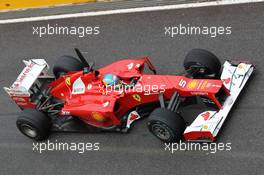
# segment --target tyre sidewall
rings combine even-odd
[[[149,122],[148,127],[151,133],[156,137],[164,142],[171,142],[175,140],[176,138],[177,140],[177,136],[176,136],[174,131],[166,124],[160,121],[154,120],[153,120]],[[167,131],[170,135],[170,137],[169,138],[165,140],[166,139],[162,139],[155,134],[154,135],[153,126],[155,125],[159,125],[163,127],[163,128],[167,130]]]
[[[69,56],[65,55],[67,56],[63,56],[59,58],[58,58],[53,67],[53,73],[57,79],[58,78],[61,77],[59,76],[65,74],[69,72],[77,71],[81,71],[84,67],[80,61],[76,58],[71,56]]]
[[[42,113],[38,111],[28,110],[26,108],[18,118],[16,124],[18,129],[26,136],[37,141],[46,139],[48,136],[50,131],[51,123],[50,119]],[[21,127],[24,124],[28,125],[31,127],[36,131],[37,135],[36,137],[31,137],[25,133],[23,131]]]
[[[162,140],[162,139],[158,137],[160,139],[165,142],[174,142],[172,141],[178,142],[182,137],[182,135],[185,129],[186,128],[184,119],[178,114],[175,112],[170,111],[164,108],[157,108],[151,113],[148,119],[147,126],[148,124],[148,128],[152,134],[153,134],[157,137],[153,132],[152,127],[155,124],[159,124],[165,127],[166,129],[170,134],[170,138],[166,140]]]
[[[187,70],[192,66],[201,66],[207,69],[208,73],[207,71],[206,74],[215,74],[215,76],[218,76],[220,73],[221,67],[221,63],[217,57],[212,53],[206,50],[202,49],[193,49],[187,54],[185,59],[184,62],[184,66],[185,70]]]

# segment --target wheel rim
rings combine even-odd
[[[212,72],[208,67],[203,67],[200,65],[195,65],[200,67],[196,73],[197,74],[203,77],[215,77],[216,73]]]
[[[203,67],[199,69],[199,73],[206,73],[207,71],[208,70],[204,67]]]
[[[168,140],[171,136],[171,135],[167,128],[166,127],[159,124],[155,124],[152,126],[152,130],[154,134],[155,135],[159,138],[163,140]]]
[[[195,65],[199,67],[199,69],[198,73],[203,74],[210,74],[211,70],[207,67],[203,66],[199,64],[200,65]]]
[[[26,135],[32,138],[35,138],[37,136],[37,132],[36,129],[31,126],[27,124],[22,124],[21,127],[21,131]]]

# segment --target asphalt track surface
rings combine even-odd
[[[129,134],[111,133],[92,134],[64,133],[54,133],[49,139],[54,142],[100,142],[100,151],[80,153],[65,151],[47,151],[41,154],[32,150],[32,141],[23,136],[16,128],[15,123],[19,110],[2,89],[0,93],[0,174],[62,174],[66,175],[79,174],[262,174],[264,170],[263,165],[264,156],[263,149],[264,139],[263,125],[264,121],[263,112],[263,95],[264,39],[263,29],[264,3],[247,5],[214,7],[129,14],[71,19],[41,22],[0,25],[0,51],[1,55],[0,74],[1,87],[11,84],[23,67],[22,59],[29,58],[45,58],[51,65],[56,58],[64,54],[74,54],[73,47],[79,47],[90,60],[96,60],[97,67],[105,65],[121,58],[139,57],[149,55],[160,74],[172,74],[181,71],[183,59],[187,52],[193,48],[205,48],[215,53],[222,60],[236,58],[249,60],[256,65],[257,70],[230,114],[218,138],[218,142],[232,142],[232,151],[219,151],[215,154],[198,151],[178,151],[173,154],[164,151],[164,145],[158,140],[149,134],[146,128],[145,120],[135,123]],[[32,35],[32,25],[37,26],[45,25],[48,23],[62,25],[99,25],[101,29],[100,35],[81,38],[74,36],[48,36],[41,38]],[[179,36],[172,38],[164,37],[164,26],[181,24],[179,23],[208,26],[232,26],[232,34],[227,36],[221,36],[214,38],[206,36]]]

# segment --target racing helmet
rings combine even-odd
[[[119,83],[119,79],[116,75],[112,74],[108,74],[104,75],[104,76],[102,81],[105,86],[109,86],[118,85]]]

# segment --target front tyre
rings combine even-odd
[[[21,133],[30,138],[38,141],[43,140],[47,138],[49,134],[51,126],[51,122],[50,118],[43,113],[34,109],[25,109],[25,110],[21,112],[21,113],[17,119],[16,124]]]
[[[221,67],[221,63],[217,57],[212,53],[206,50],[202,49],[192,49],[186,56],[184,62],[184,67],[187,72],[190,70],[193,77],[194,78],[217,78],[220,74]]]
[[[159,139],[164,142],[179,142],[186,127],[184,119],[178,114],[167,109],[163,108],[156,108],[150,115],[148,119],[147,125],[150,132]]]

